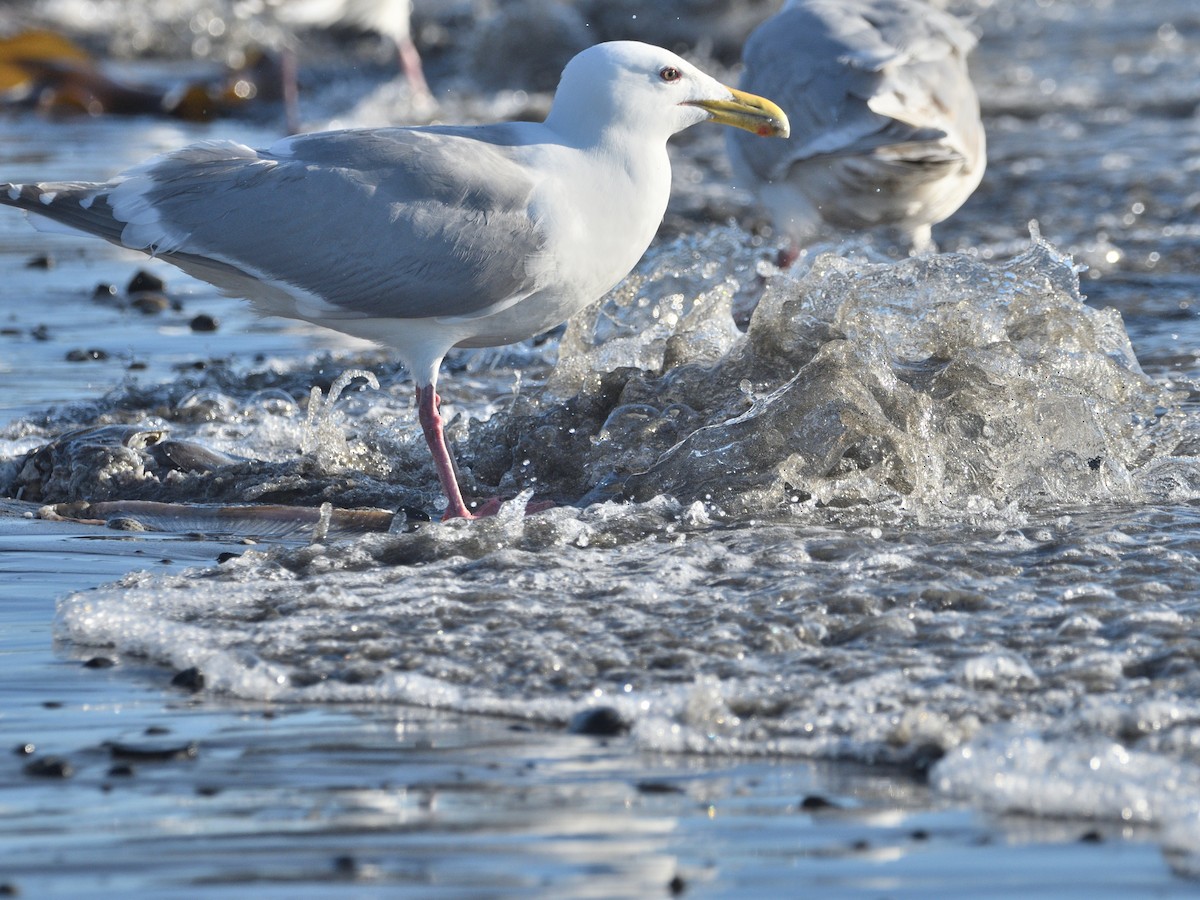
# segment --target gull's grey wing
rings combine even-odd
[[[964,61],[976,38],[958,19],[915,0],[810,0],[770,18],[751,35],[744,49],[745,74],[740,87],[773,98],[788,114],[793,133],[788,141],[752,141],[729,135],[739,155],[757,176],[769,181],[783,177],[791,164],[823,156],[863,155],[882,148],[909,147],[901,156],[935,163],[956,151],[938,143],[945,139],[960,111],[978,107]]]
[[[244,289],[254,282],[242,273],[290,286],[333,307],[320,310],[325,318],[471,316],[530,293],[535,287],[528,263],[542,252],[543,236],[528,207],[533,182],[513,158],[514,135],[504,126],[469,128],[353,130],[295,137],[264,152],[225,142],[200,144],[156,158],[113,185],[40,185],[18,205],[67,225],[159,256],[219,284]]]

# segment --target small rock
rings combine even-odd
[[[73,349],[67,352],[65,359],[69,362],[104,361],[110,357],[106,350],[95,348],[89,349]]]
[[[205,686],[205,680],[203,675],[197,667],[191,667],[179,672],[173,677],[171,682],[172,686],[183,688],[193,692],[201,691]]]
[[[685,880],[677,873],[668,883],[668,890],[672,896],[680,896],[686,891],[687,887]]]
[[[14,754],[22,756],[31,756],[36,750],[36,746],[30,742],[17,744],[14,748]]]
[[[583,710],[573,716],[568,725],[568,731],[575,734],[595,736],[617,736],[629,732],[629,724],[623,720],[618,712],[613,707],[597,707]]]
[[[912,760],[912,765],[919,778],[927,778],[930,771],[935,764],[945,756],[945,749],[936,743],[925,743],[914,749]]]
[[[143,270],[138,270],[128,284],[125,292],[130,295],[146,292],[162,293],[165,289],[165,284],[162,279]]]
[[[113,759],[128,760],[148,762],[166,762],[190,760],[197,758],[199,753],[199,745],[193,741],[186,744],[164,747],[141,746],[119,743],[109,743],[108,748]]]
[[[683,794],[684,790],[679,786],[667,782],[655,781],[640,781],[635,784],[636,789],[643,794]]]
[[[101,656],[97,656],[86,660],[83,664],[84,668],[99,669],[110,668],[115,665],[115,661],[110,658]]]
[[[26,268],[47,270],[54,267],[55,262],[54,258],[47,254],[39,254],[26,261]]]
[[[213,316],[206,314],[200,314],[192,318],[189,324],[192,331],[197,332],[214,332],[218,330],[219,326],[218,320]]]
[[[801,809],[807,811],[821,810],[838,808],[838,804],[824,797],[817,795],[807,795],[802,800],[800,804]]]
[[[127,764],[113,765],[108,771],[108,777],[131,777],[135,774],[133,767]]]
[[[74,769],[69,760],[56,756],[48,756],[31,761],[24,768],[25,774],[36,777],[66,779],[72,777],[74,773]]]
[[[359,870],[359,862],[352,856],[347,854],[336,857],[333,861],[334,870],[337,874],[348,877],[352,877],[358,874]]]
[[[96,301],[109,301],[113,300],[118,296],[118,292],[115,286],[107,283],[98,283],[94,289],[92,295],[92,299]]]

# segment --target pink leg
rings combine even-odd
[[[410,38],[397,42],[397,48],[402,69],[415,94],[423,98],[427,98],[431,96],[427,83],[424,77],[421,59],[417,49]]]
[[[448,505],[443,517],[443,521],[454,518],[476,518],[465,505],[457,480],[452,459],[445,441],[443,425],[439,410],[440,400],[433,385],[417,386],[418,416],[443,490],[448,500]]]
[[[474,513],[467,508],[457,481],[453,461],[445,441],[443,425],[439,410],[440,400],[432,384],[416,388],[418,416],[437,471],[440,483],[449,503],[441,520],[445,521],[455,518],[475,519],[495,515],[501,507],[501,501],[497,498],[492,498],[481,504]],[[552,508],[555,504],[545,501],[527,503],[526,513],[530,514]]]

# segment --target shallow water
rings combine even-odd
[[[451,359],[442,383],[465,480],[481,493],[551,497],[560,507],[526,519],[517,506],[491,521],[429,525],[439,503],[404,376],[384,353],[288,322],[255,321],[242,306],[162,266],[90,241],[37,234],[14,214],[0,217],[0,250],[9,273],[0,373],[5,399],[0,481],[27,501],[4,507],[5,733],[38,749],[6,764],[4,855],[25,861],[0,873],[33,896],[107,890],[315,893],[332,884],[450,894],[647,895],[680,878],[695,893],[738,896],[819,884],[833,894],[1189,895],[1200,867],[1200,698],[1195,673],[1200,566],[1197,377],[1196,13],[1183,0],[1134,14],[1107,2],[982,5],[976,70],[989,127],[990,165],[980,192],[934,234],[945,254],[896,263],[865,243],[815,248],[792,273],[772,268],[773,245],[737,192],[697,175],[721,177],[720,135],[695,130],[678,144],[677,192],[665,234],[627,283],[556,339]],[[0,149],[5,178],[99,178],[160,148],[218,134],[272,140],[269,122],[189,126],[140,120],[60,121],[8,116]],[[328,533],[232,519],[216,507],[249,502],[386,510]],[[163,276],[177,308],[146,316],[121,294],[92,297],[98,281],[123,287],[141,267]],[[31,519],[40,504],[117,503],[59,511],[112,519],[113,528]],[[397,117],[405,94],[379,89],[340,119]],[[196,741],[196,757],[126,761],[111,742],[177,751]],[[50,753],[69,758],[72,779],[31,778],[22,767]],[[442,112],[497,116],[516,100],[481,94]],[[319,402],[348,370],[368,370],[330,403]],[[202,691],[169,686],[173,673],[196,668]],[[214,333],[191,328],[199,312],[220,320]],[[54,268],[22,268],[25,259],[49,252]],[[312,99],[311,116],[347,88]],[[80,669],[97,655],[115,666]]]

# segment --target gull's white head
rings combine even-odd
[[[663,139],[694,124],[709,120],[741,128],[765,136],[788,136],[788,117],[773,102],[726,86],[668,50],[640,42],[617,41],[595,45],[576,55],[565,67],[546,124],[564,136],[585,140],[599,139],[606,131],[631,131]]]

